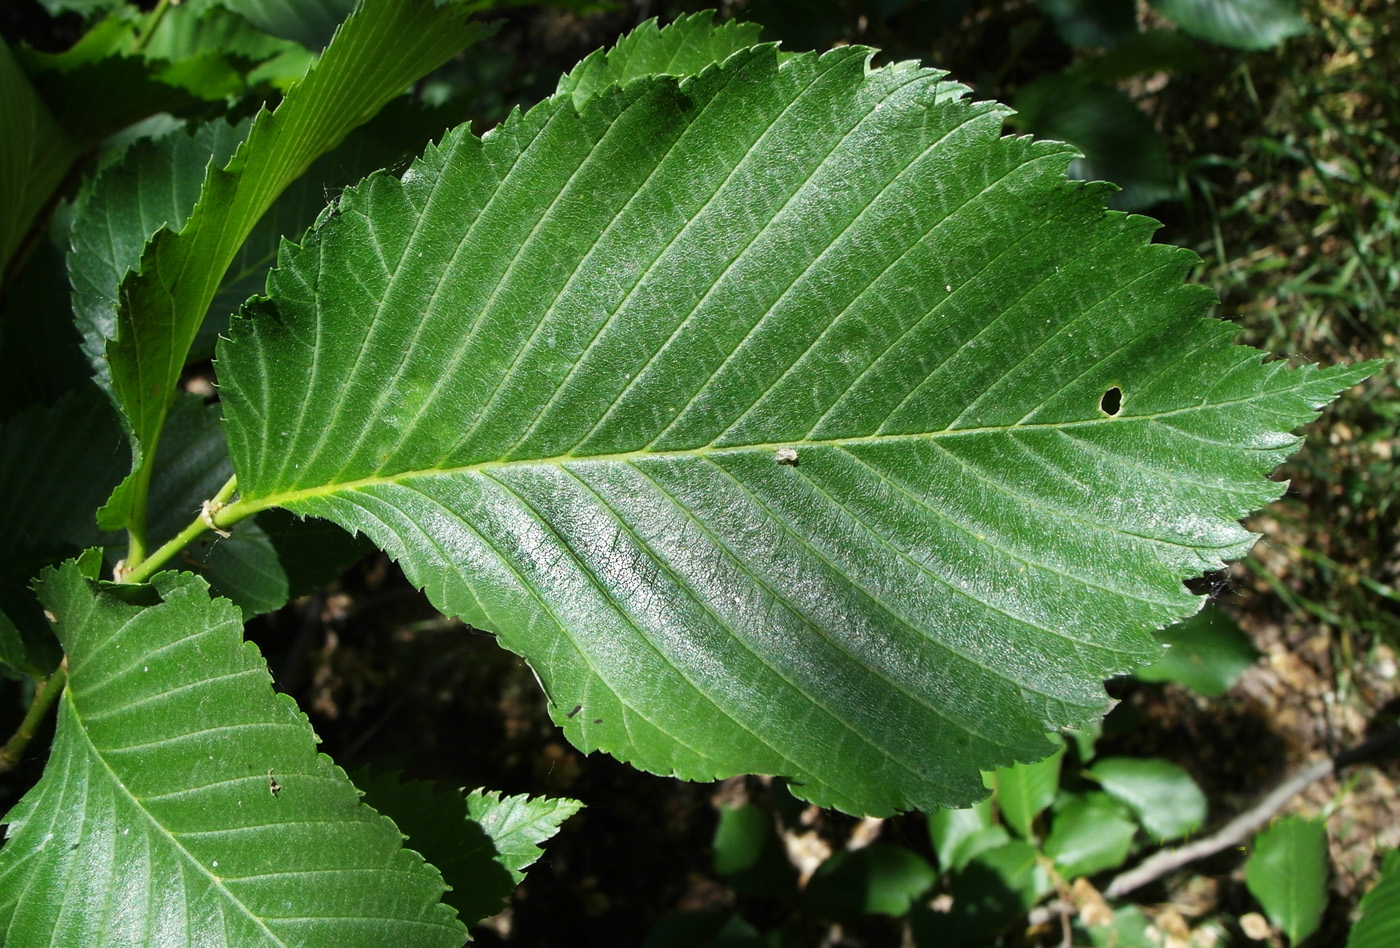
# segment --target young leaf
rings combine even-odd
[[[1292,945],[1297,945],[1317,930],[1327,899],[1326,885],[1328,866],[1325,825],[1323,821],[1288,815],[1256,837],[1254,849],[1245,865],[1246,884],[1274,924],[1284,931]]]
[[[1380,880],[1361,900],[1360,907],[1361,916],[1352,928],[1345,948],[1388,948],[1400,943],[1400,850],[1393,850],[1385,857]]]
[[[52,945],[358,946],[408,945],[459,948],[466,933],[449,908],[438,902],[444,887],[436,870],[402,847],[394,824],[358,802],[357,791],[331,761],[315,751],[315,736],[289,699],[273,692],[263,658],[241,639],[241,617],[227,600],[210,600],[204,582],[189,574],[163,573],[143,588],[92,583],[70,562],[43,575],[39,595],[58,619],[58,634],[67,654],[69,682],[61,700],[53,751],[41,781],[7,814],[8,839],[0,854],[0,934],[7,945]]]
[[[109,521],[120,515],[127,525],[144,530],[144,484],[149,478],[147,455],[155,444],[175,391],[175,384],[207,310],[245,238],[284,189],[352,129],[364,123],[410,83],[486,33],[484,26],[466,23],[462,6],[452,3],[441,6],[429,0],[368,0],[344,25],[316,65],[288,93],[275,112],[261,112],[254,121],[248,137],[225,168],[209,168],[198,203],[181,231],[162,230],[147,244],[137,271],[122,282],[117,336],[106,347],[113,385],[132,430],[135,471],[109,502]]]
[[[563,822],[582,808],[581,802],[565,798],[501,797],[499,793],[477,790],[464,797],[460,791],[438,791],[425,781],[401,781],[397,772],[375,772],[365,767],[351,776],[369,806],[393,818],[407,839],[406,843],[441,871],[450,889],[443,900],[457,910],[460,919],[467,925],[498,913],[525,876],[525,870],[543,854],[540,845],[555,835]]]
[[[1096,781],[1112,796],[1123,802],[1135,812],[1149,834],[1161,841],[1179,838],[1199,828],[1205,820],[1207,805],[1204,795],[1195,782],[1182,768],[1166,760],[1139,758],[1101,758],[1084,771],[1085,775]]]
[[[1237,518],[1280,492],[1264,475],[1298,443],[1289,430],[1374,367],[1290,370],[1228,343],[1231,327],[1202,317],[1210,292],[1180,284],[1194,256],[1147,243],[1153,221],[1103,212],[1103,187],[1067,184],[1068,146],[998,136],[1005,109],[963,100],[963,88],[907,63],[870,71],[862,48],[779,61],[773,48],[755,48],[685,81],[661,77],[607,89],[575,110],[571,96],[555,97],[479,139],[458,128],[399,179],[378,174],[347,194],[269,278],[270,300],[253,305],[220,345],[218,371],[243,512],[279,505],[362,531],[394,556],[440,609],[492,632],[536,667],[569,739],[653,771],[702,780],[747,771],[791,776],[801,797],[861,813],[967,803],[983,794],[979,770],[1046,756],[1045,730],[1090,719],[1107,707],[1101,679],[1157,657],[1151,631],[1199,608],[1181,579],[1249,549]]]
[[[1001,846],[1011,839],[1004,827],[993,824],[992,801],[988,797],[971,807],[960,809],[938,808],[928,814],[927,819],[930,837],[942,871],[959,872],[975,857],[983,851]]]
[[[83,347],[99,385],[110,391],[111,382],[105,349],[117,331],[117,291],[127,272],[136,268],[147,240],[164,226],[179,231],[198,199],[208,166],[222,167],[247,135],[248,121],[233,125],[218,119],[191,129],[137,142],[115,163],[107,167],[80,193],[73,210],[68,270],[73,289],[74,318],[83,339]]]

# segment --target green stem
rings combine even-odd
[[[210,511],[207,515],[203,512],[178,534],[120,577],[117,581],[129,583],[139,583],[144,582],[197,537],[212,527],[218,530],[225,529],[257,511],[240,504],[224,506],[237,490],[237,477],[230,478],[209,503]]]
[[[171,0],[158,0],[157,4],[148,16],[140,33],[133,42],[132,53],[138,53],[143,50],[171,4]]]
[[[63,690],[68,678],[66,657],[52,675],[38,684],[30,707],[25,717],[17,729],[0,751],[0,774],[13,769],[20,761],[28,745],[53,702]]]

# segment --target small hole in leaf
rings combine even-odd
[[[1101,398],[1100,407],[1103,412],[1110,416],[1116,416],[1119,412],[1121,408],[1122,398],[1122,393],[1120,388],[1114,386],[1107,390]]]

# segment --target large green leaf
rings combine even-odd
[[[1291,945],[1298,945],[1318,929],[1327,901],[1328,862],[1325,823],[1293,815],[1282,818],[1256,837],[1253,851],[1245,865],[1245,880],[1250,891],[1264,908],[1271,921],[1285,932]]]
[[[369,0],[344,24],[317,64],[294,86],[274,112],[261,112],[227,167],[209,167],[198,202],[182,230],[163,229],[147,244],[138,269],[121,283],[117,335],[106,347],[113,385],[132,431],[135,471],[113,497],[108,509],[138,531],[144,531],[144,491],[150,475],[148,461],[174,396],[176,382],[208,309],[246,237],[281,193],[319,157],[402,92],[407,85],[486,33],[481,25],[467,23],[462,4],[437,5],[433,0]]]
[[[1229,343],[1231,326],[1202,318],[1210,293],[1180,284],[1194,256],[1148,243],[1153,221],[1104,212],[1102,187],[1066,183],[1069,146],[998,136],[1005,109],[963,99],[964,88],[906,63],[871,71],[861,48],[778,61],[774,48],[760,46],[692,78],[637,81],[585,100],[559,95],[479,139],[457,128],[399,179],[378,174],[347,194],[268,279],[270,300],[254,303],[219,346],[220,386],[242,499],[232,515],[279,505],[363,531],[398,560],[438,607],[498,636],[540,673],[556,720],[581,749],[603,749],[646,769],[701,780],[745,771],[788,775],[803,798],[864,813],[969,802],[983,793],[979,770],[1046,755],[1045,730],[1093,718],[1108,705],[1100,680],[1160,655],[1150,631],[1199,608],[1182,579],[1244,552],[1253,540],[1236,519],[1281,491],[1264,476],[1297,444],[1289,430],[1374,367],[1292,370]]]
[[[255,648],[241,641],[241,617],[228,601],[209,599],[205,583],[190,574],[160,573],[149,587],[99,585],[86,580],[71,562],[43,577],[39,594],[56,619],[70,670],[51,757],[42,780],[7,814],[8,839],[0,853],[0,932],[6,945],[336,946],[432,945],[459,948],[465,929],[439,900],[444,888],[439,873],[402,847],[394,823],[360,804],[357,791],[328,757],[316,753],[314,733],[290,700],[273,692],[264,661]]]

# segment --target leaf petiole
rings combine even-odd
[[[67,680],[67,659],[65,658],[51,675],[38,684],[28,712],[14,733],[0,751],[0,774],[13,769],[20,761],[29,743],[35,735],[42,720],[58,695],[62,692]]]
[[[237,504],[227,504],[237,490],[237,476],[232,476],[211,499],[204,502],[199,513],[190,524],[133,568],[117,576],[116,581],[124,583],[136,583],[145,582],[167,562],[203,532],[210,529],[227,537],[226,529],[256,511]]]

